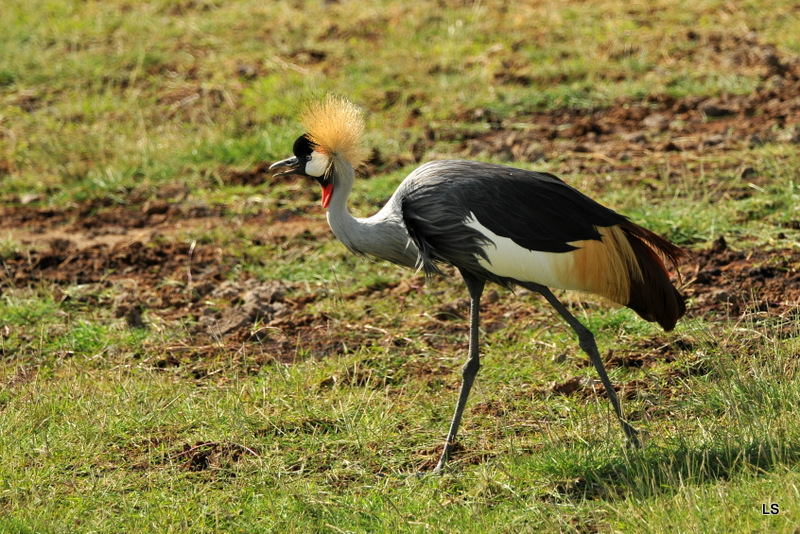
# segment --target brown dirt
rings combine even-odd
[[[723,237],[719,237],[710,248],[694,252],[700,268],[684,290],[684,294],[693,299],[689,314],[695,316],[707,316],[714,313],[734,318],[761,313],[793,320],[800,318],[800,250],[794,247],[783,250],[730,250]]]
[[[238,351],[250,346],[249,364],[254,368],[274,359],[292,361],[300,339],[313,356],[319,357],[344,351],[344,343],[332,333],[325,314],[309,314],[304,308],[319,295],[296,292],[279,281],[262,282],[254,279],[227,279],[238,260],[216,245],[175,239],[180,229],[213,227],[225,223],[224,217],[210,209],[191,214],[180,206],[172,205],[155,209],[102,208],[85,217],[81,208],[63,212],[24,207],[0,207],[0,230],[12,236],[21,247],[1,261],[0,291],[45,283],[56,286],[56,298],[108,307],[132,328],[144,328],[153,323],[174,324],[196,317],[191,329],[193,346],[178,344],[160,348],[163,354],[153,363],[158,367],[174,367],[207,358],[219,351]],[[720,238],[709,248],[692,250],[696,264],[686,266],[683,292],[690,301],[688,316],[734,318],[767,315],[785,320],[776,330],[790,336],[800,315],[800,251],[795,248],[734,250]],[[282,241],[304,236],[313,240],[330,238],[325,223],[291,215],[269,214],[249,217],[242,224],[262,227],[272,221],[264,238]],[[437,328],[460,328],[469,306],[461,294],[431,312]],[[411,278],[384,286],[365,288],[349,298],[392,298],[421,288],[421,278]],[[509,313],[517,314],[515,298],[498,302],[487,293],[485,326],[492,330],[503,325]],[[639,353],[609,356],[609,365],[646,366]],[[571,383],[552,384],[549,392],[564,394]],[[650,347],[642,352],[652,356],[659,347]],[[402,343],[401,339],[387,336],[388,343]],[[206,372],[198,365],[198,379]]]

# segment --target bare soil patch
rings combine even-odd
[[[0,292],[43,283],[56,286],[57,299],[77,299],[90,304],[107,306],[132,328],[146,328],[152,322],[172,323],[189,320],[194,346],[168,346],[154,364],[161,367],[183,366],[223,351],[234,352],[250,346],[250,365],[256,366],[275,359],[288,362],[295,358],[299,340],[312,356],[319,357],[343,352],[345,343],[332,330],[326,314],[306,312],[306,306],[320,295],[299,293],[280,281],[263,282],[253,279],[227,279],[238,260],[218,245],[175,239],[176,229],[194,225],[225,224],[221,216],[184,217],[179,205],[155,212],[113,207],[84,218],[71,214],[25,207],[5,208],[0,229],[11,232],[20,247],[1,261]],[[762,314],[784,320],[775,326],[777,335],[792,335],[800,304],[800,252],[795,248],[734,250],[721,239],[708,248],[692,250],[697,265],[685,266],[686,286],[681,290],[689,300],[688,316],[735,318]],[[287,240],[302,238],[333,240],[323,222],[290,215],[272,217],[254,216],[246,224],[263,225],[267,219],[275,221],[264,239]],[[432,312],[435,329],[461,329],[467,306],[461,293]],[[364,288],[348,298],[399,298],[408,291],[419,291],[423,280],[411,278],[389,285]],[[488,294],[484,322],[490,331],[503,326],[508,314],[520,315],[516,298],[498,302]],[[644,366],[637,354],[611,355],[609,365]],[[388,336],[388,343],[402,343],[402,339]],[[24,221],[23,230],[12,227]],[[564,389],[556,383],[553,393]]]
[[[795,247],[779,250],[731,250],[722,236],[709,248],[695,252],[699,267],[697,273],[684,290],[684,294],[694,299],[688,314],[695,316],[710,316],[717,315],[735,318],[758,313],[795,320],[800,318],[800,251]],[[787,333],[791,325],[786,323]]]

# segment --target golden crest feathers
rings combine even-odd
[[[346,160],[355,170],[366,158],[367,152],[362,143],[362,137],[364,130],[364,122],[363,113],[353,104],[345,98],[328,94],[325,99],[311,102],[302,114],[300,120],[312,144],[316,146],[317,150],[333,157]]]

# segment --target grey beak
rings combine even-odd
[[[277,173],[272,176],[280,176],[294,173],[300,170],[300,162],[297,157],[293,156],[284,160],[276,162],[269,167],[269,170],[272,171],[280,168],[287,167],[287,169],[283,171]]]

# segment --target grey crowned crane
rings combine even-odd
[[[346,205],[354,183],[354,171],[366,156],[361,141],[364,125],[362,113],[346,99],[330,96],[309,105],[300,120],[306,131],[293,145],[294,156],[273,164],[270,169],[282,169],[276,175],[297,174],[314,178],[322,188],[322,205],[333,233],[353,254],[369,255],[423,271],[427,276],[441,274],[439,265],[450,264],[460,271],[470,295],[470,331],[468,360],[463,368],[463,380],[454,415],[436,471],[441,471],[450,456],[468,396],[480,366],[479,347],[479,314],[481,297],[486,281],[508,287],[519,286],[541,294],[578,335],[579,343],[596,369],[630,444],[639,445],[638,432],[624,419],[618,398],[604,367],[592,333],[554,296],[549,287],[593,293],[628,307],[647,321],[656,321],[669,332],[686,310],[683,299],[671,282],[664,262],[675,268],[688,253],[654,233],[629,221],[626,217],[604,207],[551,174],[474,161],[446,160],[427,162],[407,176],[383,208],[369,218],[353,218]]]

